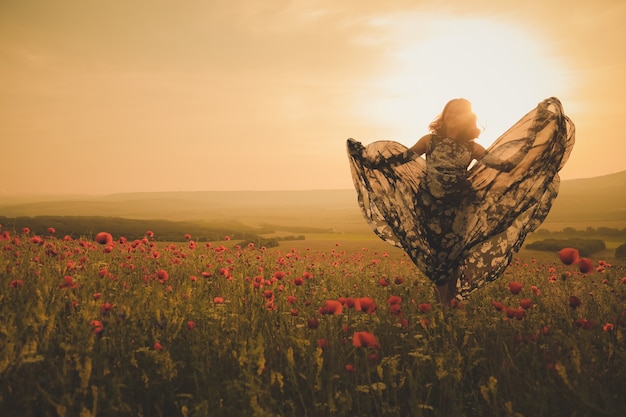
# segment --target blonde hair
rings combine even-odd
[[[462,98],[457,98],[449,101],[444,107],[442,113],[435,118],[428,126],[430,132],[436,135],[445,137],[447,133],[446,132],[445,117],[448,110],[453,103],[461,103],[471,115],[466,127],[463,128],[461,134],[456,138],[462,141],[471,141],[477,138],[480,134],[481,130],[477,125],[478,120],[476,115],[472,110],[472,106],[469,100]]]

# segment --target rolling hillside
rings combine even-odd
[[[234,220],[251,225],[270,224],[332,228],[342,231],[349,231],[353,228],[359,229],[365,226],[357,205],[355,190],[264,191],[232,191],[129,193],[102,196],[4,197],[0,200],[0,216],[12,217],[57,216],[100,216],[136,219],[163,219],[175,221],[212,222]],[[560,193],[543,227],[555,230],[574,225],[579,228],[582,224],[594,227],[601,226],[619,228],[626,228],[626,170],[618,173],[599,177],[562,181]]]

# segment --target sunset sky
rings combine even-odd
[[[591,177],[626,170],[624,124],[626,120],[626,1],[466,0],[435,1],[241,0],[109,0],[105,1],[65,0],[5,0],[0,3],[0,136],[2,143],[0,195],[27,194],[99,194],[146,191],[259,190],[335,189],[352,187],[344,143],[349,136],[365,142],[391,138],[409,146],[427,131],[427,126],[450,98],[464,97],[472,101],[485,130],[479,141],[486,146],[545,97],[558,96],[577,127],[577,143],[561,176],[565,179]]]

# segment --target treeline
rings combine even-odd
[[[570,238],[568,239],[547,239],[533,242],[526,245],[525,248],[527,249],[553,252],[557,252],[562,249],[570,247],[578,250],[581,256],[588,257],[595,253],[606,249],[605,241],[598,239]]]
[[[603,238],[624,238],[626,241],[626,228],[622,229],[603,227],[593,228],[595,227],[588,227],[581,230],[571,227],[567,227],[559,231],[552,231],[545,229],[540,229],[534,232],[535,235],[540,236],[553,236],[558,237],[562,236],[569,237],[584,236],[588,238],[594,237]]]
[[[273,232],[265,228],[258,229],[233,221],[226,224],[205,225],[197,223],[162,220],[147,220],[97,216],[50,216],[20,217],[12,218],[0,216],[1,230],[20,234],[24,228],[29,228],[31,235],[46,235],[50,233],[49,229],[54,229],[55,236],[62,237],[67,235],[73,238],[93,238],[98,232],[105,231],[111,233],[115,239],[124,237],[130,240],[143,239],[148,231],[153,232],[155,240],[173,242],[186,240],[186,235],[190,235],[194,241],[222,241],[228,236],[231,240],[260,241],[259,234],[269,233]]]

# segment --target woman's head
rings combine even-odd
[[[463,141],[469,141],[478,137],[481,131],[477,126],[477,116],[472,110],[472,104],[467,100],[462,98],[458,98],[449,101],[445,106],[442,112],[434,121],[430,123],[429,128],[431,132],[440,136],[448,136],[449,133],[455,132],[455,139]]]

